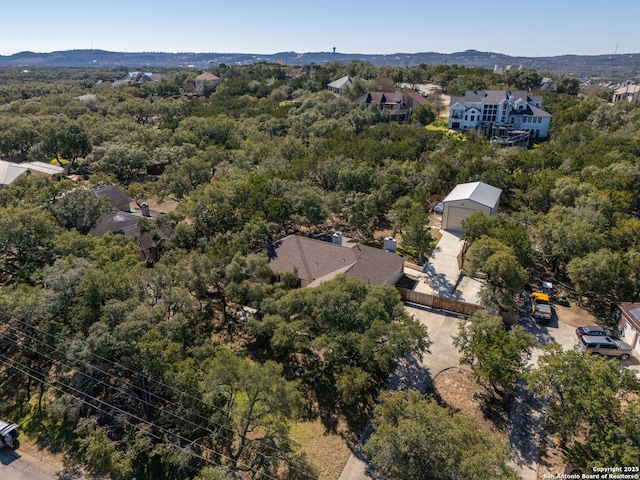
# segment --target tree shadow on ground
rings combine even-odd
[[[533,464],[539,460],[540,443],[543,435],[543,404],[539,398],[524,388],[524,384],[520,383],[517,387],[510,413],[510,426],[508,434],[509,444],[513,453],[515,462],[519,464]]]
[[[455,290],[457,285],[451,283],[444,274],[436,272],[432,264],[427,263],[424,268],[423,272],[425,276],[424,281],[430,286],[433,291],[433,294],[442,297],[450,298],[458,300],[461,300],[461,293]]]
[[[398,363],[395,371],[390,375],[387,388],[390,390],[403,390],[414,389],[419,391],[424,394],[431,383],[432,379],[431,375],[428,369],[421,365],[417,358],[412,355],[408,355]]]
[[[509,428],[510,417],[509,415],[513,401],[513,398],[509,396],[504,397],[492,395],[488,392],[483,393],[477,393],[473,396],[479,401],[480,408],[483,414],[484,418],[492,423],[498,431],[505,432]]]
[[[520,319],[520,323],[527,332],[535,336],[542,348],[555,341],[548,329],[554,328],[558,329],[558,317],[554,314],[552,320],[547,324],[542,324],[532,318],[528,312],[522,313],[521,311]]]

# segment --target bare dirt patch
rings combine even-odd
[[[588,310],[573,303],[569,307],[557,304],[554,304],[554,308],[559,320],[569,325],[576,327],[590,325],[598,325],[597,319]]]
[[[560,447],[560,443],[558,439],[549,435],[544,435],[541,441],[540,457],[537,480],[543,480],[546,478],[556,478],[556,475],[564,473],[566,462],[564,455]]]
[[[498,432],[493,422],[485,417],[482,406],[482,398],[486,391],[476,383],[471,372],[460,368],[451,368],[442,371],[435,377],[432,384],[432,388],[434,392],[442,401],[455,410],[457,410],[476,418],[481,427],[489,431]]]
[[[334,480],[339,478],[352,452],[341,434],[328,433],[319,419],[314,421],[298,422],[292,426],[290,434],[291,438],[300,443],[302,451],[306,454],[308,461],[317,468],[320,474],[319,480]]]
[[[152,199],[148,199],[145,201],[149,206],[150,210],[151,210],[163,213],[168,213],[172,212],[177,208],[178,202],[170,199],[166,199],[161,202]]]

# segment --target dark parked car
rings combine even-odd
[[[579,338],[585,335],[594,336],[607,336],[613,338],[619,338],[619,334],[618,331],[597,326],[585,326],[576,328],[576,334]]]
[[[0,448],[8,447],[12,449],[18,448],[18,425],[16,424],[8,423],[0,420]]]
[[[620,340],[614,340],[607,336],[596,336],[584,335],[579,339],[578,348],[582,351],[598,355],[617,357],[621,360],[629,360],[633,350],[631,346]]]

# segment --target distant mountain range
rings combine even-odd
[[[523,66],[543,72],[574,75],[581,78],[628,79],[640,76],[640,53],[589,56],[585,55],[565,55],[549,57],[516,57],[495,53],[472,50],[457,53],[445,54],[430,52],[425,53],[367,54],[352,54],[325,52],[313,52],[307,53],[285,52],[266,55],[235,53],[181,53],[145,52],[140,53],[112,52],[101,50],[70,50],[47,53],[23,52],[7,56],[0,56],[0,67],[121,67],[133,70],[162,67],[186,67],[206,69],[223,63],[229,65],[262,62],[276,62],[293,66],[313,63],[320,64],[330,61],[348,63],[354,60],[362,60],[378,66],[413,66],[421,64],[456,65],[489,68],[510,66],[514,67]]]

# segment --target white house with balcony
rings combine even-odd
[[[529,95],[527,91],[480,90],[466,92],[464,96],[451,97],[448,128],[462,131],[477,130],[487,133],[495,126],[506,127],[515,130],[526,130],[530,132],[531,138],[548,138],[551,115],[542,109],[542,96]]]

